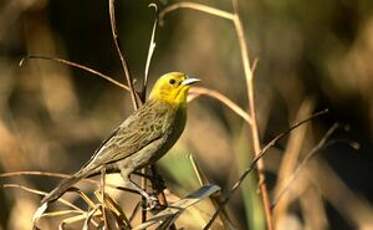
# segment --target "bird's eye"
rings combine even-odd
[[[175,79],[170,79],[169,82],[171,85],[175,84],[176,83]]]

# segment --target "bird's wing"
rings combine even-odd
[[[167,105],[149,101],[142,107],[129,117],[116,129],[113,132],[100,146],[90,160],[83,166],[82,171],[91,170],[105,164],[110,164],[123,159],[135,153],[155,141],[165,136],[169,132],[173,122],[172,119],[174,119],[172,108]]]

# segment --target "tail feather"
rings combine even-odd
[[[75,174],[68,178],[67,178],[60,182],[61,183],[48,194],[43,198],[41,202],[42,204],[47,203],[53,202],[59,198],[76,183],[84,177],[84,175],[77,175]]]
[[[44,213],[48,207],[49,204],[59,198],[76,183],[83,178],[90,174],[86,172],[80,171],[79,172],[73,175],[72,176],[61,181],[58,186],[49,193],[42,199],[40,207],[37,210],[34,214],[32,219],[33,225],[33,229],[39,229],[36,225],[37,222]]]

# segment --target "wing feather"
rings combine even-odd
[[[167,134],[172,127],[173,119],[175,118],[173,108],[169,105],[153,101],[148,101],[147,103],[124,121],[118,128],[114,130],[110,136],[102,143],[88,162],[83,166],[81,170],[91,170],[105,164],[110,164],[123,159],[137,152],[143,148]]]

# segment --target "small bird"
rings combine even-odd
[[[127,188],[137,191],[148,200],[153,198],[129,179],[130,174],[137,170],[154,163],[164,155],[175,143],[181,135],[184,129],[186,121],[187,93],[192,84],[200,81],[199,79],[188,77],[185,73],[177,72],[171,72],[160,77],[156,82],[150,94],[149,98],[143,105],[116,128],[109,137],[96,150],[90,160],[83,165],[82,168],[70,177],[64,180],[54,189],[42,199],[41,205],[34,215],[34,219],[40,217],[50,203],[56,200],[60,197],[76,183],[82,179],[100,173],[103,167],[119,169]]]

